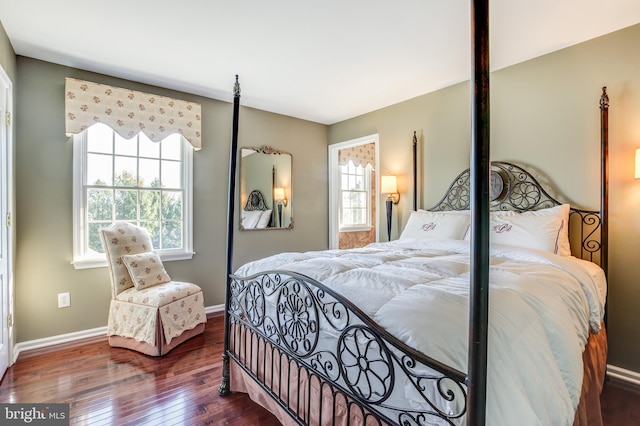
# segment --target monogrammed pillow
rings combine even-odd
[[[157,252],[153,251],[138,254],[122,256],[122,260],[126,267],[130,275],[136,289],[139,290],[171,281],[171,279],[165,269]]]
[[[493,244],[504,244],[547,251],[552,253],[559,254],[560,246],[560,240],[563,230],[566,232],[566,226],[561,218],[556,216],[538,216],[518,214],[511,215],[500,215],[492,216],[490,220],[490,242]]]
[[[422,210],[411,212],[409,219],[399,239],[415,238],[432,239],[448,239],[463,240],[470,224],[470,217],[467,211],[466,214],[458,212],[454,213],[442,212],[433,212]]]

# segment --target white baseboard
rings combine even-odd
[[[205,313],[208,314],[216,313],[225,311],[224,310],[225,306],[224,304],[219,304],[221,305],[215,305],[207,307],[205,307]]]
[[[75,332],[38,339],[22,342],[20,342],[13,346],[12,366],[17,361],[18,357],[21,352],[45,347],[74,341],[82,339],[106,335],[107,327],[105,326],[92,329]],[[211,314],[225,311],[224,310],[224,304],[205,307],[205,314]]]
[[[631,383],[636,385],[640,385],[640,373],[615,366],[607,364],[607,376],[611,377]]]
[[[38,339],[17,343],[13,348],[13,360],[12,365],[17,360],[19,355],[21,352],[64,343],[82,339],[104,335],[106,335],[107,327],[105,326],[92,329],[75,332]]]

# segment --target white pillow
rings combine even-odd
[[[122,260],[130,275],[136,289],[139,290],[171,281],[171,280],[165,269],[157,252],[153,251],[138,254],[128,255],[123,255]]]
[[[241,220],[242,226],[246,229],[251,229],[256,228],[261,216],[262,212],[261,210],[250,211],[242,210],[241,216]]]
[[[266,228],[269,224],[271,217],[272,210],[264,210],[266,211],[262,211],[259,219],[255,227],[258,228]]]
[[[564,227],[562,219],[556,216],[544,216],[517,214],[510,215],[494,215],[490,220],[490,240],[491,244],[503,244],[528,248],[541,250],[558,254],[559,250],[559,242],[561,233]]]
[[[470,223],[470,218],[469,214],[462,214],[459,212],[452,213],[446,212],[433,212],[422,210],[411,212],[409,219],[399,239],[416,238],[437,239],[441,240],[446,239],[463,240]]]
[[[568,233],[569,227],[570,204],[564,204],[553,207],[539,210],[520,213],[512,211],[497,211],[491,213],[491,218],[503,216],[516,216],[518,215],[524,217],[546,217],[557,218],[561,221],[558,239],[558,248],[556,253],[562,256],[571,256],[571,250]]]

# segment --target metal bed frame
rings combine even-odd
[[[489,215],[491,210],[502,209],[525,211],[561,204],[546,191],[529,172],[515,164],[489,161],[488,0],[472,0],[473,64],[472,140],[471,167],[457,177],[443,198],[432,210],[471,210],[471,269],[468,373],[465,374],[411,348],[381,328],[348,300],[311,278],[289,271],[269,271],[249,277],[235,277],[232,268],[238,127],[240,88],[237,75],[234,90],[233,122],[229,176],[229,206],[227,224],[227,281],[222,383],[218,391],[223,396],[230,392],[230,361],[234,361],[248,374],[299,424],[308,424],[319,407],[319,425],[331,420],[322,418],[325,408],[335,414],[341,404],[348,413],[362,418],[362,424],[379,424],[424,425],[436,420],[451,424],[466,414],[468,425],[484,425],[486,421],[486,383],[489,277]],[[604,86],[600,101],[601,123],[601,211],[571,209],[572,242],[579,238],[579,247],[572,250],[574,255],[600,264],[607,275],[608,227],[608,97]],[[393,402],[403,389],[394,388],[394,379],[403,376],[424,399],[422,408],[399,406]],[[333,351],[317,345],[327,332],[340,335]],[[416,139],[414,132],[414,210],[417,206]],[[293,396],[289,392],[292,377],[302,384]],[[268,315],[267,299],[276,301],[275,315]],[[319,389],[318,400],[312,401],[312,388]],[[274,377],[273,370],[287,375]]]

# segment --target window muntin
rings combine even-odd
[[[176,133],[158,143],[152,142],[143,132],[129,140],[122,138],[108,126],[98,123],[75,137],[74,156],[74,267],[79,268],[107,265],[98,230],[116,221],[127,221],[145,227],[150,234],[154,247],[165,260],[190,258],[193,254],[191,240],[191,172],[192,148]]]
[[[368,165],[364,167],[360,165],[356,166],[350,161],[340,167],[340,221],[339,225],[341,231],[347,230],[363,230],[370,229],[371,225],[371,167]]]

